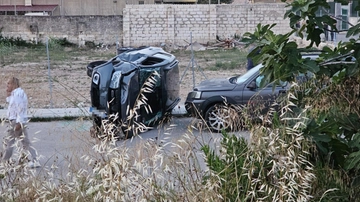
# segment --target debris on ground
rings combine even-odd
[[[186,44],[185,46],[174,45],[173,43],[162,42],[160,45],[164,50],[176,50],[180,49],[189,51],[193,50],[194,51],[201,51],[208,50],[221,49],[240,48],[242,49],[247,45],[243,42],[241,42],[241,38],[238,37],[234,38],[224,38],[216,37],[216,40],[207,42],[208,43],[200,43],[196,41],[191,43],[185,40]],[[296,36],[292,36],[289,41],[294,41],[298,44],[299,48],[302,48],[307,46],[311,43],[305,39],[301,39],[301,38]],[[331,48],[334,48],[334,43],[330,43],[326,41],[320,43],[319,47],[316,48],[321,49],[325,46],[327,46]]]

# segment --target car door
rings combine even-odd
[[[254,112],[258,112],[263,114],[267,112],[270,107],[274,104],[274,102],[279,95],[281,95],[286,92],[286,90],[287,82],[283,82],[282,81],[280,85],[276,85],[274,89],[273,87],[274,83],[268,83],[263,86],[265,87],[260,87],[260,84],[264,78],[264,76],[262,75],[256,75],[256,76],[250,79],[249,80],[244,87],[243,94],[243,103],[248,106],[249,110]]]

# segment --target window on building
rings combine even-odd
[[[335,2],[328,2],[328,3],[330,7],[331,8],[326,8],[326,9],[322,7],[318,8],[320,9],[316,11],[316,16],[330,15],[334,15],[335,11]]]
[[[352,1],[352,4],[349,6],[351,6],[350,17],[359,17],[359,11],[356,11],[355,8],[359,6],[359,1]]]
[[[144,4],[144,1],[139,1],[139,4]]]
[[[156,4],[161,4],[161,0],[156,0],[155,3]]]
[[[341,24],[340,29],[345,30],[349,29],[348,28],[348,23],[343,23],[348,21],[348,13],[349,13],[347,8],[345,9],[343,8],[341,12],[342,12],[341,15],[342,21],[340,22]]]

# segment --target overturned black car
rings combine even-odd
[[[114,124],[113,125],[124,133],[125,138],[129,138],[138,133],[137,132],[139,124],[148,127],[152,127],[158,124],[164,116],[170,113],[180,100],[179,95],[179,74],[178,61],[175,56],[157,47],[143,47],[141,48],[131,48],[118,50],[118,55],[107,61],[97,61],[90,63],[87,67],[87,74],[92,78],[90,94],[91,98],[91,106],[90,110],[93,116],[93,129],[96,133],[102,132],[104,125],[104,120]]]

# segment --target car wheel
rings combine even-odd
[[[235,130],[239,128],[238,126],[242,124],[238,124],[240,120],[239,116],[239,112],[235,109],[233,107],[222,104],[215,104],[208,109],[205,114],[205,120],[210,130],[216,132],[221,132],[222,130],[229,131]]]
[[[100,118],[98,117],[93,117],[93,125],[90,129],[90,133],[91,137],[99,139],[101,139],[102,135],[102,125],[101,121],[102,122]]]
[[[115,120],[104,120],[99,117],[95,117],[97,116],[93,117],[93,125],[90,129],[90,133],[91,137],[101,140],[109,140],[114,138],[116,140],[120,139],[120,134],[119,127],[120,127],[119,123]]]
[[[129,139],[138,134],[137,133],[136,131],[138,129],[135,127],[139,127],[134,123],[140,123],[141,117],[139,116],[134,116],[136,117],[127,118],[127,120],[123,120],[122,124],[121,125],[121,129],[123,133],[125,139]]]
[[[134,129],[132,128],[127,127],[129,126],[121,126],[122,131],[124,135],[124,139],[129,139],[133,137],[134,135]]]

